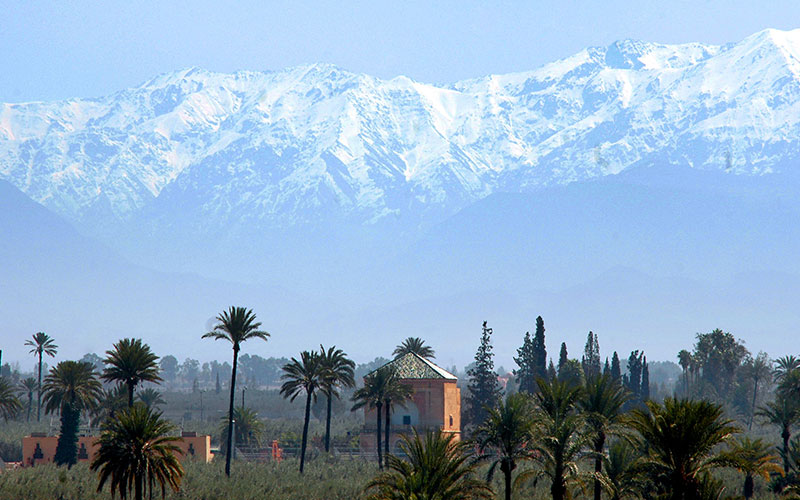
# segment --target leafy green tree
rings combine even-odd
[[[10,418],[15,417],[22,407],[22,405],[16,393],[17,392],[13,384],[7,381],[5,377],[0,377],[0,414],[6,422]]]
[[[43,355],[54,357],[57,352],[58,346],[54,343],[53,339],[43,332],[38,332],[32,336],[32,340],[25,341],[25,345],[33,348],[29,352],[38,358],[38,382],[37,405],[37,422],[40,421],[41,413],[42,387],[42,375]]]
[[[652,479],[667,499],[680,500],[697,498],[697,492],[712,487],[711,472],[719,467],[736,466],[728,456],[717,451],[719,446],[727,442],[738,430],[729,419],[724,418],[721,406],[707,401],[666,398],[663,405],[652,401],[646,403],[646,409],[637,408],[632,411],[631,427],[639,434],[640,446],[647,451],[642,463]]]
[[[351,399],[355,403],[352,409],[353,411],[363,408],[375,409],[377,418],[376,423],[376,432],[377,452],[379,468],[383,468],[383,452],[381,444],[382,434],[382,411],[385,401],[386,389],[390,380],[394,375],[393,371],[390,367],[384,366],[367,375],[364,379],[364,385],[355,391]]]
[[[519,368],[512,371],[518,384],[518,392],[530,393],[535,391],[536,384],[535,380],[538,375],[536,366],[537,356],[535,345],[530,333],[526,332],[524,337],[522,346],[517,349],[517,357],[512,358]]]
[[[160,371],[167,383],[171,385],[177,382],[179,370],[179,363],[176,357],[172,355],[167,355],[162,357],[159,363]]]
[[[385,436],[384,444],[386,457],[389,453],[391,432],[391,414],[395,406],[406,407],[406,401],[413,396],[413,388],[398,377],[396,371],[392,371],[390,378],[387,380],[384,392],[384,404],[383,408],[385,417],[385,424],[384,428]]]
[[[26,421],[30,421],[31,412],[33,407],[33,394],[37,391],[39,386],[37,381],[34,377],[30,377],[23,379],[20,383],[22,392],[27,394],[28,401],[27,406],[27,412]]]
[[[583,388],[558,379],[550,381],[538,380],[539,389],[534,396],[536,405],[532,446],[534,460],[537,464],[536,468],[519,474],[518,481],[523,481],[529,478],[549,480],[551,496],[555,500],[563,500],[570,497],[569,492],[572,486],[583,486],[596,476],[583,470],[581,463],[587,456],[587,449],[591,443],[592,434],[588,432],[585,416],[577,411],[577,404]]]
[[[563,381],[577,387],[582,386],[585,378],[583,369],[579,361],[575,359],[567,359],[561,366],[558,373],[558,378]]]
[[[623,408],[629,397],[629,393],[616,381],[609,376],[602,375],[591,378],[586,381],[583,392],[577,402],[578,406],[585,416],[589,428],[593,436],[593,446],[595,465],[594,469],[599,478],[602,472],[603,454],[607,438],[612,435],[622,434],[625,429],[623,418]],[[594,500],[600,500],[603,485],[600,479],[595,479],[594,486]]]
[[[786,476],[790,472],[789,449],[789,442],[791,438],[792,429],[800,420],[800,406],[796,401],[778,395],[774,401],[768,403],[757,411],[756,416],[761,417],[765,422],[779,427],[781,431],[781,437],[783,445],[781,454],[784,462],[784,472]]]
[[[705,334],[697,334],[697,340],[692,358],[700,370],[700,376],[705,385],[714,391],[703,394],[708,397],[715,397],[721,400],[729,400],[737,378],[737,373],[743,362],[750,354],[741,341],[737,341],[733,335],[716,328],[712,332]]]
[[[631,401],[635,403],[641,402],[641,378],[642,372],[643,352],[636,350],[631,352],[627,364],[628,373],[623,378],[625,386],[631,394]]]
[[[482,327],[482,335],[480,344],[475,356],[475,364],[467,373],[469,380],[468,384],[469,394],[468,398],[469,420],[472,425],[477,426],[481,424],[487,416],[487,409],[495,406],[500,398],[500,391],[497,373],[494,371],[493,350],[491,342],[492,329],[487,326],[488,322],[484,321]]]
[[[599,376],[601,371],[601,365],[599,349],[599,344],[597,336],[591,330],[587,336],[587,340],[585,345],[584,354],[582,358],[581,363],[584,375],[587,379]]]
[[[612,356],[611,369],[611,373],[612,379],[618,382],[622,380],[621,367],[620,360],[618,355],[615,350]]]
[[[238,357],[242,342],[252,339],[261,339],[266,341],[270,335],[267,331],[259,330],[261,323],[256,321],[256,316],[251,309],[231,306],[228,311],[224,311],[216,317],[217,323],[210,332],[205,333],[201,338],[212,338],[216,340],[224,340],[232,343],[233,355],[233,364],[231,374],[229,412],[229,426],[227,440],[226,468],[225,468],[226,476],[230,477],[230,467],[232,455],[231,443],[233,427],[235,387]]]
[[[330,429],[332,414],[332,400],[334,397],[339,398],[338,388],[349,388],[355,386],[354,375],[355,363],[347,357],[347,354],[334,346],[327,349],[320,345],[320,361],[323,372],[321,379],[320,388],[321,392],[326,396],[327,402],[326,414],[325,447],[326,452],[330,452]]]
[[[90,466],[91,470],[98,471],[99,481],[97,492],[101,491],[107,482],[110,482],[112,497],[118,492],[123,499],[132,494],[134,500],[144,500],[146,492],[152,499],[152,491],[156,483],[160,486],[162,498],[165,498],[167,486],[178,492],[184,471],[176,455],[180,450],[174,443],[181,439],[169,435],[175,430],[169,422],[161,418],[161,414],[150,409],[143,405],[136,405],[122,411],[116,418],[112,419],[99,438],[99,449]]]
[[[407,337],[401,344],[397,346],[393,352],[396,359],[412,352],[425,359],[431,359],[435,358],[435,351],[430,346],[426,346],[424,340],[418,337]]]
[[[775,462],[778,458],[770,452],[771,446],[761,439],[752,439],[749,437],[743,437],[732,442],[732,445],[728,453],[731,458],[736,464],[735,468],[745,475],[745,479],[743,487],[743,495],[745,499],[751,499],[754,493],[754,477],[762,477],[765,481],[769,479],[771,473],[781,474],[781,467]]]
[[[387,456],[386,470],[370,481],[365,489],[369,500],[427,499],[432,500],[488,500],[493,498],[493,492],[486,483],[473,477],[477,471],[478,464],[474,461],[467,442],[457,442],[452,434],[445,435],[440,431],[426,433],[423,438],[415,432],[413,436],[403,436],[400,447],[405,459],[392,455]]]
[[[114,349],[106,351],[107,356],[104,361],[106,365],[101,378],[109,382],[120,382],[126,384],[128,391],[128,407],[133,407],[134,393],[137,385],[142,382],[158,382],[163,381],[159,375],[159,368],[157,363],[158,357],[153,353],[148,345],[143,343],[141,339],[126,339],[119,341],[113,345]]]
[[[158,391],[149,387],[138,392],[137,396],[139,400],[146,406],[151,409],[157,409],[159,405],[163,405],[167,402],[162,398],[162,394]]]
[[[490,409],[487,420],[478,428],[476,441],[480,450],[482,460],[491,460],[491,465],[487,473],[487,480],[491,481],[495,470],[499,467],[504,477],[505,499],[510,500],[512,496],[512,475],[519,462],[532,459],[534,455],[528,445],[532,438],[533,429],[532,406],[529,397],[526,393],[516,393],[508,396],[505,403],[501,401],[496,408]]]
[[[300,394],[305,393],[306,399],[301,449],[300,471],[301,475],[304,469],[311,404],[316,397],[316,392],[322,383],[322,379],[325,374],[319,353],[307,351],[303,351],[299,360],[292,358],[290,362],[283,367],[284,374],[281,378],[285,380],[280,390],[281,394],[292,401]]]
[[[43,397],[46,413],[61,412],[61,427],[54,460],[58,465],[66,465],[70,467],[77,462],[77,435],[80,423],[80,411],[92,409],[100,396],[101,386],[95,375],[94,368],[90,363],[74,361],[62,361],[53,368],[45,379],[43,387]]]

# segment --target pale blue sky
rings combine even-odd
[[[194,65],[218,71],[275,69],[312,62],[330,62],[351,70],[388,78],[402,73],[423,82],[442,83],[489,74],[526,70],[593,45],[606,45],[618,39],[632,38],[669,43],[695,41],[719,44],[737,40],[767,27],[786,29],[800,27],[800,3],[796,0],[744,1],[740,0],[606,1],[388,1],[260,1],[244,2],[210,1],[19,1],[0,0],[0,101],[46,100],[79,96],[99,96],[137,84],[157,74]]]

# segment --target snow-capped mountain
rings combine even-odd
[[[663,45],[629,40],[590,49],[529,72],[489,76],[445,86],[422,84],[402,76],[386,81],[323,64],[269,72],[212,73],[197,68],[161,75],[139,86],[106,97],[43,103],[0,104],[0,175],[32,198],[87,229],[132,220],[164,229],[179,223],[200,231],[236,226],[289,227],[327,217],[340,217],[362,225],[402,218],[429,225],[494,192],[517,192],[615,174],[642,164],[682,164],[698,169],[759,176],[792,169],[800,153],[800,31],[765,30],[729,46]]]

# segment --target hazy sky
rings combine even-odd
[[[606,45],[618,39],[632,38],[669,43],[695,41],[719,44],[734,41],[765,28],[791,29],[800,26],[800,3],[796,0],[771,0],[765,3],[751,0],[525,1],[317,1],[143,1],[5,1],[0,1],[0,101],[11,102],[102,95],[138,84],[160,73],[194,65],[223,72],[239,69],[275,69],[312,62],[330,62],[351,70],[388,78],[402,74],[423,82],[441,83],[488,74],[526,70],[593,45]]]

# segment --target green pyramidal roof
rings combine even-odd
[[[438,379],[457,380],[457,377],[426,359],[412,352],[410,352],[389,362],[379,369],[386,367],[390,367],[395,370],[399,378],[404,379]]]

